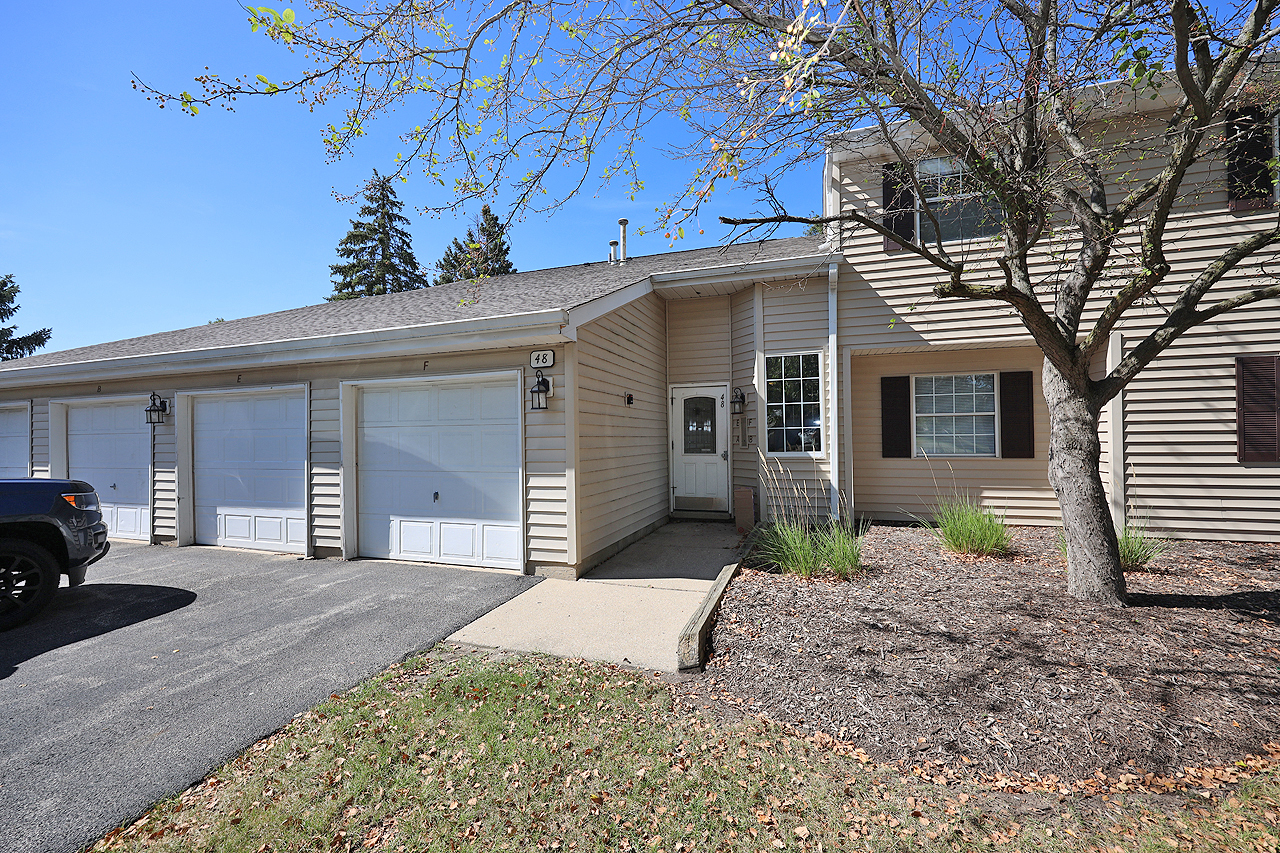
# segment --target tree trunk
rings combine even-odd
[[[1076,598],[1116,606],[1126,604],[1126,585],[1120,563],[1116,531],[1099,471],[1100,449],[1098,422],[1100,409],[1075,388],[1047,359],[1043,371],[1043,387],[1050,416],[1049,479],[1059,502],[1068,552],[1067,582],[1068,593]]]

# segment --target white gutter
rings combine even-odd
[[[51,365],[17,366],[0,370],[0,389],[21,388],[32,384],[131,378],[158,373],[168,374],[209,370],[288,365],[308,362],[378,358],[479,348],[500,347],[535,338],[557,343],[566,340],[562,331],[568,322],[567,312],[560,308],[547,311],[325,335],[258,343],[85,360]]]

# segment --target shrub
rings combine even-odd
[[[922,525],[926,527],[945,549],[953,552],[978,556],[1005,555],[1011,550],[1011,538],[1004,519],[979,503],[976,498],[961,492],[957,492],[940,501],[936,508],[933,521],[922,521]]]

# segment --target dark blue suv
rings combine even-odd
[[[28,478],[0,480],[0,631],[12,628],[28,620],[48,604],[60,582],[60,575],[67,574],[70,587],[84,583],[87,567],[105,555],[110,547],[97,495],[92,486],[82,481]]]

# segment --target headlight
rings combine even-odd
[[[75,493],[63,494],[62,498],[75,508],[82,510],[98,510],[100,505],[96,492],[90,492],[88,493]]]

